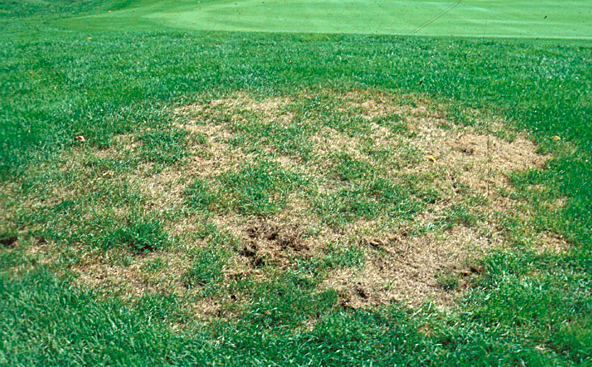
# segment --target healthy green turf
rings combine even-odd
[[[492,37],[565,38],[592,38],[592,5],[587,0],[556,1],[552,0],[530,1],[438,0],[434,1],[396,0],[302,0],[298,1],[276,0],[167,0],[163,1],[141,0],[115,8],[110,13],[103,8],[87,16],[61,21],[56,24],[83,30],[181,29],[186,30],[291,32],[386,34],[411,35]]]
[[[104,365],[355,366],[430,365],[473,366],[509,365],[588,366],[592,363],[592,114],[592,44],[586,40],[479,39],[376,36],[193,32],[162,28],[157,32],[110,32],[55,29],[52,24],[75,25],[63,16],[88,16],[88,12],[127,9],[129,1],[0,1],[0,171],[0,365]],[[236,240],[207,220],[209,212],[228,210],[254,215],[275,213],[291,191],[310,189],[299,173],[280,169],[273,177],[261,173],[271,167],[266,160],[242,166],[209,182],[190,179],[181,195],[182,212],[153,208],[138,187],[166,167],[183,171],[189,145],[200,147],[205,140],[176,127],[172,108],[241,92],[262,98],[328,89],[337,91],[367,88],[394,95],[419,94],[445,104],[450,121],[461,126],[475,124],[471,111],[478,109],[528,133],[540,146],[541,151],[553,155],[546,168],[512,176],[516,198],[532,203],[529,222],[501,213],[496,224],[506,232],[508,247],[482,259],[483,271],[454,308],[439,312],[429,303],[411,310],[395,303],[365,311],[340,308],[335,291],[318,292],[314,276],[328,269],[364,267],[364,250],[354,245],[331,244],[317,258],[293,259],[295,267],[264,280],[243,279],[223,288],[221,280],[227,260]],[[69,267],[93,259],[123,267],[139,257],[162,253],[181,247],[190,259],[182,280],[187,288],[206,294],[240,292],[248,298],[236,318],[204,321],[194,317],[191,298],[150,292],[136,299],[79,286]],[[377,216],[384,210],[394,211],[391,201],[373,200],[370,206],[358,206],[377,191],[398,199],[407,213],[430,198],[414,189],[366,179],[373,170],[362,162],[336,152],[326,173],[344,183],[338,195],[313,197],[326,222],[337,225],[359,215]],[[245,138],[234,143],[257,151],[264,143],[305,160],[311,153],[304,131],[275,126],[266,131],[259,124],[237,122],[234,128]],[[364,135],[361,121],[341,118],[329,99],[312,100],[299,111],[321,110],[320,119],[347,133]],[[187,212],[203,215],[189,239],[207,241],[208,247],[195,249],[167,231],[163,223],[186,218]],[[539,230],[560,234],[573,246],[566,253],[539,253],[531,249],[532,233]],[[455,206],[434,224],[439,228],[475,220],[464,206]],[[166,257],[153,257],[142,266],[146,274],[168,273]],[[459,281],[445,272],[437,279],[444,289],[454,289]],[[136,183],[119,179],[153,164]],[[141,146],[129,153],[120,137],[132,136]],[[371,193],[346,185],[361,181],[373,184]],[[550,210],[547,203],[560,198],[564,206]],[[71,140],[80,133],[88,139],[85,146]],[[50,254],[29,252],[36,247],[49,248]],[[564,14],[573,8],[561,3]],[[231,200],[220,204],[221,195]]]

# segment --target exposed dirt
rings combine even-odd
[[[0,238],[0,247],[7,248],[14,248],[19,238],[15,235],[1,235]]]
[[[249,260],[252,266],[259,267],[272,262],[277,265],[284,266],[290,261],[287,257],[290,253],[304,253],[309,250],[308,246],[302,237],[301,232],[298,227],[291,225],[282,226],[277,224],[265,221],[255,221],[247,225],[244,231],[243,242],[239,254]]]

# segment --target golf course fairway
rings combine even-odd
[[[102,8],[95,14],[61,20],[55,25],[78,30],[148,30],[164,29],[230,31],[381,34],[436,36],[501,37],[532,38],[563,38],[586,39],[592,38],[592,2],[584,0],[562,1],[543,0],[539,1],[443,0],[424,1],[414,0],[303,0],[294,1],[280,0],[139,0],[108,10]]]

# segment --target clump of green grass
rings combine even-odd
[[[140,160],[135,157],[126,156],[124,157],[97,157],[96,155],[92,155],[84,162],[84,166],[93,172],[101,173],[112,172],[117,175],[124,175],[133,172],[137,167]]]
[[[458,225],[463,225],[470,227],[476,224],[478,220],[478,215],[474,213],[465,205],[456,204],[451,207],[443,211],[441,215],[437,220],[422,227],[416,230],[417,233],[424,233],[428,231],[439,231],[448,230]]]
[[[289,123],[280,123],[273,121],[263,122],[255,122],[248,120],[247,122],[235,123],[232,125],[234,130],[240,134],[240,138],[235,138],[234,143],[243,146],[247,151],[268,146],[275,148],[278,153],[288,155],[299,157],[304,160],[308,160],[311,156],[312,152],[312,145],[309,139],[314,130],[311,126],[305,124],[293,122]]]
[[[332,310],[337,302],[337,295],[335,291],[329,290],[319,292],[315,291],[314,284],[295,274],[287,274],[274,280],[258,284],[253,291],[252,303],[245,308],[245,320],[260,329],[277,330],[293,329],[300,326],[309,319],[316,319]]]
[[[466,206],[460,205],[454,205],[453,207],[445,211],[439,221],[446,229],[452,228],[454,226],[460,224],[470,226],[476,223],[477,219],[476,215],[469,210]]]
[[[213,248],[209,247],[200,249],[193,254],[192,253],[193,262],[192,266],[185,274],[185,283],[190,287],[207,287],[212,286],[221,280],[225,257],[220,248]]]
[[[329,269],[342,268],[355,268],[353,267],[362,268],[365,264],[365,251],[360,247],[354,244],[330,243],[326,249],[322,261],[323,266]]]
[[[400,220],[406,220],[411,218],[423,208],[425,204],[435,201],[438,193],[421,189],[416,182],[417,178],[409,177],[407,181],[397,182],[382,178],[378,178],[361,182],[357,186],[345,187],[334,193],[318,195],[314,203],[316,210],[326,223],[337,226],[363,218],[368,220],[381,216],[389,217]]]
[[[330,242],[326,247],[320,256],[294,259],[295,269],[304,274],[312,274],[317,277],[332,270],[342,268],[363,268],[366,262],[365,253],[363,248],[354,244],[348,244],[337,242],[336,243]]]
[[[141,155],[143,159],[152,162],[168,165],[178,162],[187,155],[186,149],[187,143],[187,131],[182,129],[167,128],[169,129],[151,129],[140,135],[139,139],[142,143],[141,150]]]
[[[126,219],[125,223],[111,232],[106,233],[103,237],[100,246],[104,248],[111,248],[123,246],[128,248],[135,253],[145,253],[163,249],[170,243],[170,239],[168,235],[164,230],[161,222],[154,218],[146,218],[136,215],[131,215]]]
[[[143,269],[150,273],[157,273],[166,270],[168,263],[161,258],[162,257],[157,257],[143,265]]]
[[[178,322],[176,323],[187,322],[189,316],[184,309],[183,298],[172,294],[146,294],[139,298],[133,306],[133,310],[142,317],[145,317],[167,323]]]
[[[230,205],[239,212],[244,214],[259,215],[264,216],[276,213],[286,206],[288,197],[294,188],[305,183],[304,178],[297,174],[291,172],[284,169],[276,163],[264,160],[256,163],[246,164],[237,172],[230,172],[222,175],[219,179],[223,185],[222,189],[225,194],[230,196]]]
[[[332,159],[336,164],[334,168],[336,174],[338,178],[345,181],[366,180],[371,179],[375,174],[375,168],[367,161],[356,159],[345,153],[338,153]]]
[[[207,212],[213,209],[212,208],[221,198],[218,192],[212,189],[210,185],[207,181],[198,178],[194,180],[192,184],[185,190],[186,201],[189,206],[195,209]]]

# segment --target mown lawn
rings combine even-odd
[[[535,7],[529,0],[507,2],[501,1],[455,0],[417,1],[410,0],[394,1],[373,0],[331,1],[308,0],[293,2],[277,0],[243,1],[140,0],[132,2],[116,2],[113,6],[94,9],[84,16],[64,19],[52,24],[82,30],[139,30],[171,29],[186,30],[278,32],[383,34],[445,36],[500,37],[553,38],[590,39],[592,35],[592,8],[586,1],[580,0],[559,3],[551,0],[538,0]]]
[[[592,44],[584,40],[481,39],[309,34],[235,33],[164,31],[113,32],[57,29],[49,25],[55,19],[97,9],[114,9],[115,2],[2,2],[0,44],[0,167],[2,176],[0,240],[0,365],[148,364],[191,365],[587,365],[592,359],[592,199],[590,159],[592,155]],[[364,282],[381,263],[385,275],[400,275],[399,244],[404,232],[416,249],[439,260],[420,239],[429,238],[434,248],[455,241],[480,248],[477,239],[489,238],[487,251],[459,252],[466,261],[421,262],[425,292],[413,293]],[[518,145],[537,148],[516,151],[516,163],[506,170],[482,169],[476,153],[457,143],[481,136],[510,152]],[[483,172],[482,182],[463,181],[463,172]],[[479,237],[454,237],[459,229],[475,230]],[[353,288],[337,280],[344,276],[360,283]],[[460,171],[457,156],[473,163]],[[488,147],[489,161],[495,161],[495,149]],[[454,175],[459,182],[442,181]],[[86,143],[73,140],[83,134]]]

